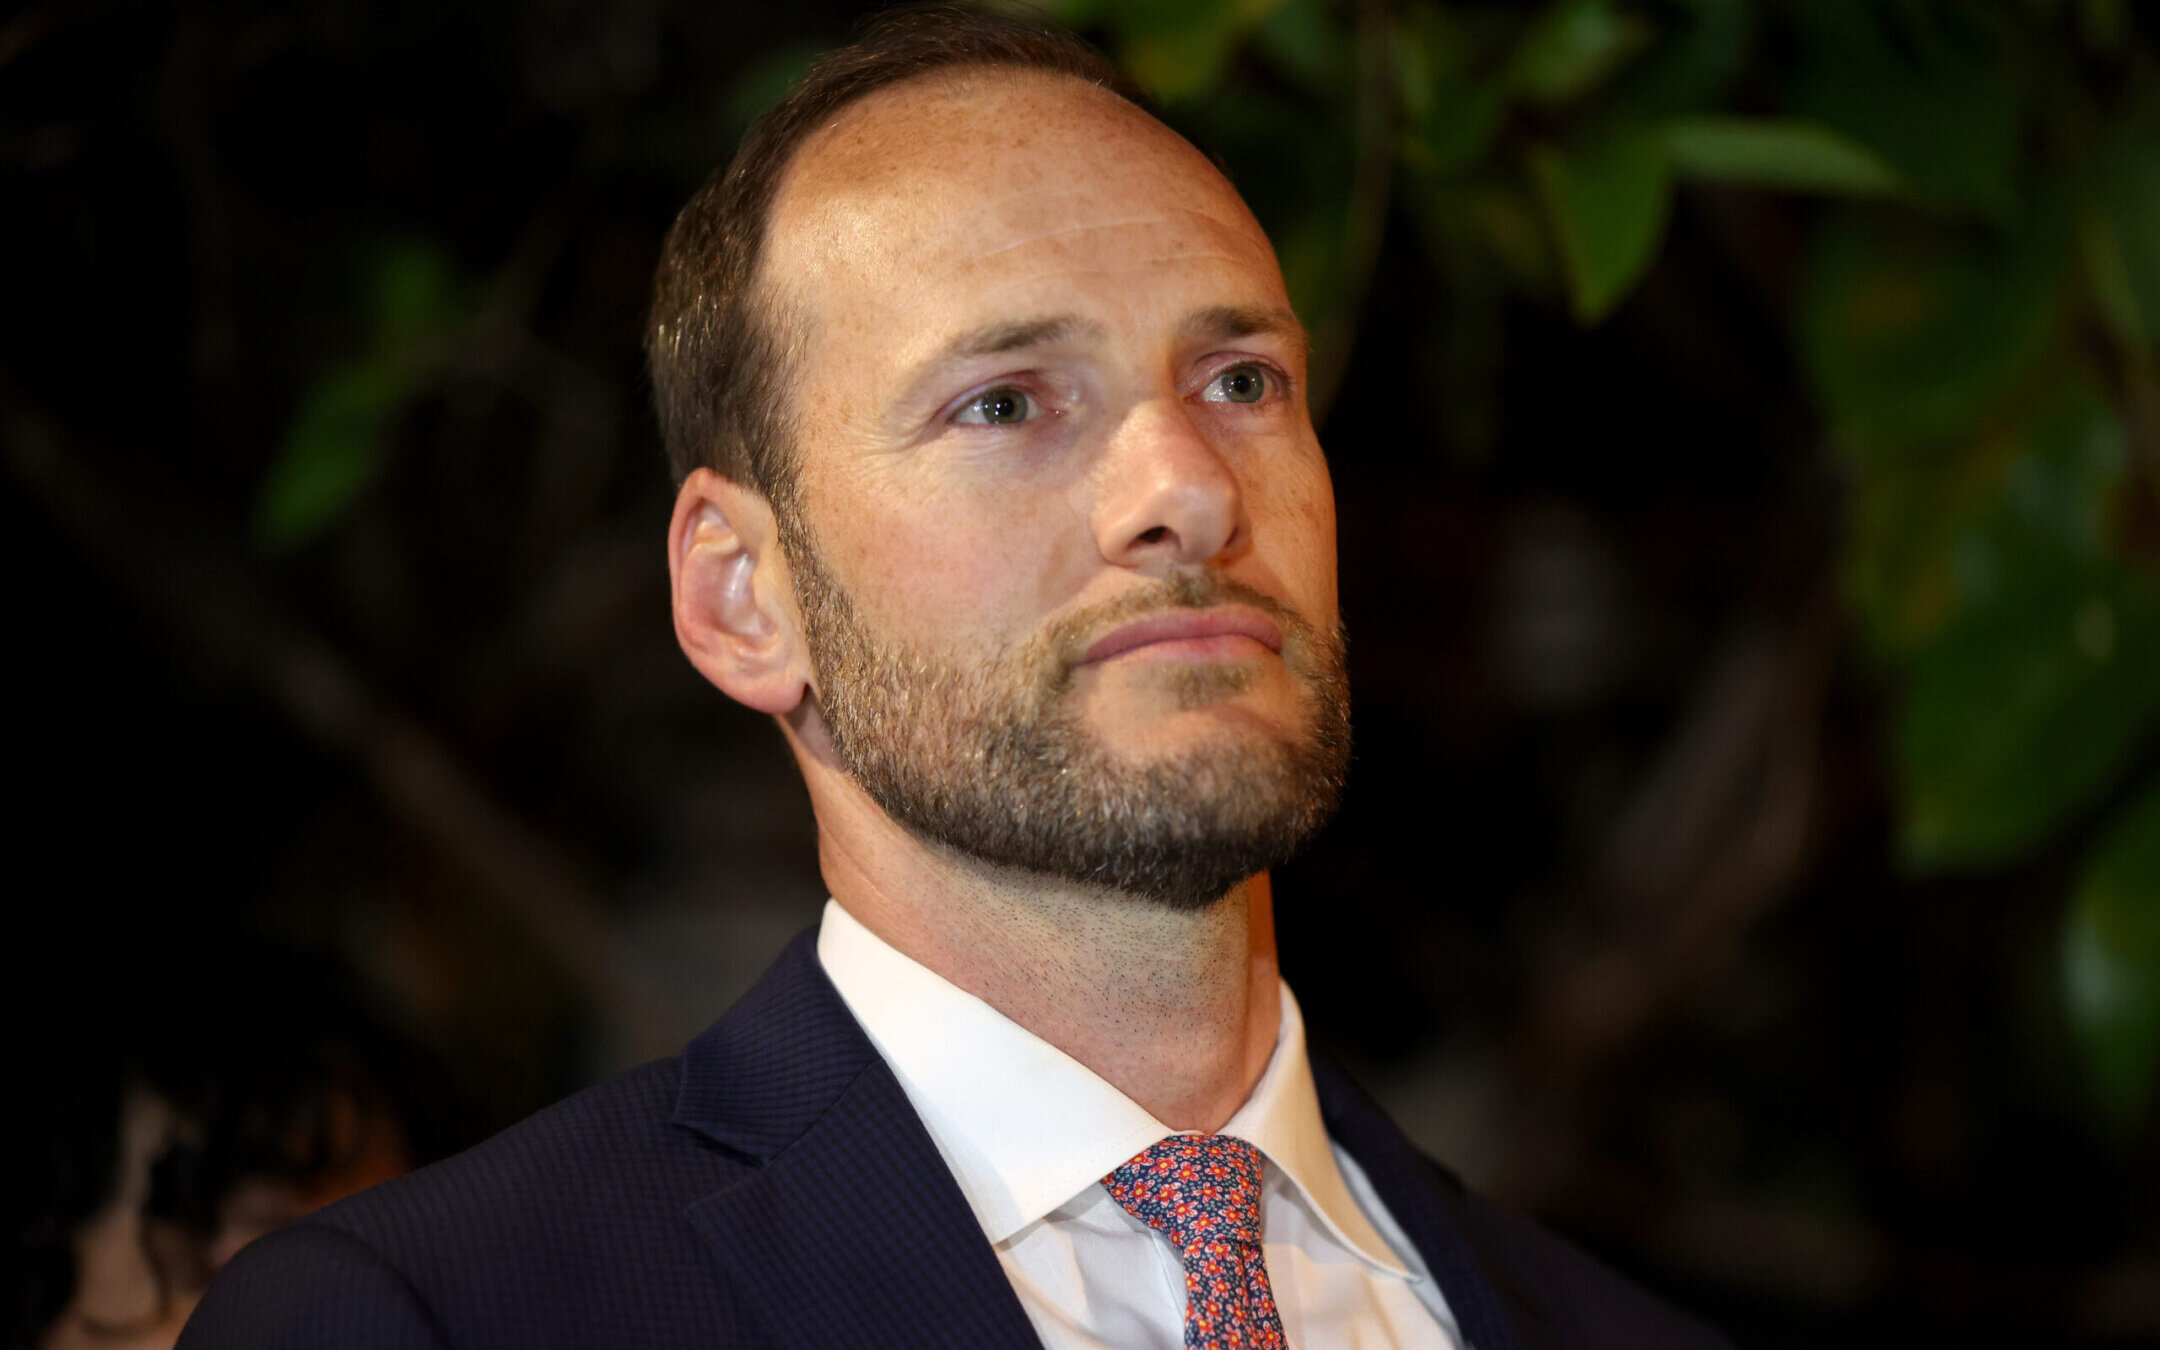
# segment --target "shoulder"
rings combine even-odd
[[[725,1291],[683,1210],[742,1176],[749,1165],[672,1122],[681,1076],[680,1061],[666,1059],[581,1092],[461,1154],[347,1199],[249,1246],[215,1281],[182,1338],[187,1348],[590,1343],[591,1317],[614,1318],[617,1330],[648,1325],[673,1310],[725,1321],[724,1308],[686,1309],[669,1287]]]
[[[536,1234],[567,1219],[606,1223],[609,1214],[663,1201],[674,1187],[721,1179],[714,1160],[691,1133],[671,1124],[681,1076],[679,1058],[657,1061],[572,1095],[462,1153],[362,1193],[321,1212],[318,1219],[392,1251],[411,1235],[425,1235],[434,1247],[456,1232],[494,1245],[535,1240]]]
[[[567,1223],[602,1232],[655,1207],[680,1206],[682,1193],[724,1182],[729,1164],[671,1121],[681,1075],[679,1059],[658,1061],[573,1095],[460,1154],[370,1190],[322,1211],[319,1220],[394,1254],[419,1241],[431,1252],[457,1248],[460,1237],[478,1254],[546,1242]]]
[[[247,1248],[213,1284],[187,1330],[187,1350],[429,1344],[530,1349],[619,1345],[774,1344],[771,1247],[817,1217],[845,1228],[881,1163],[899,1158],[903,1180],[943,1174],[934,1149],[889,1071],[858,1092],[878,1056],[818,966],[812,928],[792,942],[762,980],[678,1057],[646,1066],[569,1098],[465,1153],[350,1198]],[[809,1153],[841,1168],[849,1182],[773,1165],[809,1139],[823,1141]],[[830,1250],[801,1255],[832,1290],[848,1269]],[[728,1214],[758,1218],[753,1242],[719,1220]],[[964,1202],[948,1178],[943,1198],[964,1215]],[[771,1200],[793,1186],[793,1204]]]
[[[215,1280],[181,1333],[178,1350],[226,1350],[233,1347],[275,1347],[279,1350],[314,1350],[318,1347],[439,1347],[448,1343],[427,1305],[407,1279],[371,1247],[347,1233],[312,1218],[284,1228],[246,1247]]]

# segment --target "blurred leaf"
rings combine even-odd
[[[1429,250],[1444,269],[1488,278],[1488,284],[1512,287],[1531,296],[1554,296],[1562,284],[1550,234],[1527,187],[1508,180],[1488,176],[1455,182],[1414,178],[1405,183],[1405,196]]]
[[[2125,429],[2116,411],[2089,388],[2070,387],[2059,391],[2042,412],[2030,419],[2022,437],[2025,449],[2007,464],[1999,513],[2002,528],[1980,535],[1976,543],[2035,538],[2073,558],[2096,560],[2108,554],[2107,528],[2119,493],[2126,487],[2129,458]],[[1971,590],[1977,597],[1989,593],[1990,588]],[[2005,558],[2000,565],[2007,570],[2013,560]]]
[[[375,348],[386,351],[432,341],[439,333],[464,317],[469,302],[461,294],[455,267],[446,250],[429,239],[398,239],[381,246],[365,268]]]
[[[1920,462],[1877,463],[1854,475],[1848,492],[1847,535],[1841,567],[1846,592],[1877,655],[1900,661],[1937,633],[1960,610],[1955,565],[1958,547],[1999,498],[2006,441],[1998,446],[1984,442]]]
[[[2145,356],[2153,351],[2152,330],[2147,326],[2145,309],[2139,302],[2131,278],[2123,240],[2115,220],[2095,202],[2084,203],[2078,218],[2078,244],[2086,280],[2102,320],[2119,345],[2134,357]]]
[[[2062,950],[2064,992],[2071,1026],[2102,1105],[2121,1123],[2132,1126],[2144,1118],[2160,1074],[2160,784],[2156,784],[2112,820],[2088,858],[2064,927]]]
[[[2120,51],[2130,30],[2125,0],[2078,0],[2079,34],[2088,49],[2096,53],[2111,55]]]
[[[1407,99],[1416,97],[1415,88],[1435,79],[1467,76],[1478,53],[1478,45],[1455,12],[1429,0],[1412,0],[1401,8],[1391,48],[1400,65]]]
[[[1416,111],[1405,108],[1407,126],[1403,146],[1404,164],[1413,171],[1435,177],[1453,176],[1472,168],[1487,155],[1501,123],[1502,103],[1496,88],[1449,79],[1425,86]]]
[[[1546,146],[1532,152],[1530,164],[1567,275],[1573,310],[1578,321],[1588,325],[1602,320],[1633,288],[1655,257],[1670,210],[1671,171],[1659,135],[1649,128],[1625,127],[1613,130],[1574,154]]]
[[[1683,0],[1669,8],[1678,12],[1658,44],[1627,72],[1619,97],[1627,114],[1644,120],[1700,111],[1715,106],[1740,77],[1751,49],[1754,33],[1754,9],[1749,0]]]
[[[2133,351],[2150,356],[2160,335],[2160,140],[2122,135],[2097,158],[2095,206],[2082,223],[2088,272],[2107,318]]]
[[[332,366],[308,388],[278,453],[257,490],[253,525],[257,544],[268,552],[285,552],[314,540],[332,524],[380,471],[383,438],[405,401],[449,354],[447,338],[470,317],[474,300],[446,250],[431,240],[405,238],[377,244],[364,251],[362,284],[373,335],[369,355]]]
[[[1623,13],[1613,0],[1559,0],[1532,22],[1509,62],[1508,87],[1530,101],[1549,104],[1567,103],[1592,91],[1647,46],[1654,35],[1641,16]]]
[[[1470,8],[1450,0],[1406,0],[1388,7],[1395,15],[1389,43],[1399,57],[1407,47],[1414,55],[1414,67],[1433,77],[1506,84],[1527,25],[1519,7]]]
[[[1890,475],[1914,509],[1887,521],[1856,511],[1854,556],[1901,557],[1927,590],[1904,600],[1918,615],[1872,615],[1912,661],[1897,731],[1907,860],[1922,868],[1986,866],[2030,850],[2086,807],[2139,746],[2160,705],[2160,592],[2112,560],[2107,526],[2130,483],[2125,432],[2115,411],[2087,386],[2060,391],[2025,421],[1939,462],[1892,465]],[[1895,632],[1899,618],[1919,618],[1919,628]]]
[[[411,380],[394,361],[377,359],[338,366],[320,378],[307,394],[281,448],[259,490],[254,513],[254,532],[258,545],[270,553],[287,552],[315,539],[341,515],[380,470],[382,437],[408,393]]]
[[[1981,212],[1996,220],[2009,220],[2017,210],[2019,154],[2024,122],[2023,71],[2034,55],[1999,42],[1993,48],[1955,22],[1915,24],[1912,31],[1890,32],[1898,7],[1853,0],[1812,0],[1785,8],[1802,38],[1800,64],[1786,94],[1790,112],[1830,126],[1877,152],[1899,170],[1918,197],[1945,207]]]
[[[2160,595],[2145,579],[2104,560],[2077,560],[2032,541],[2018,547],[2019,572],[1918,655],[1909,674],[1896,731],[1904,858],[1919,871],[1999,867],[2025,856],[2097,799],[2141,748],[2160,713]]]
[[[1818,229],[1812,262],[1803,283],[1800,324],[1803,353],[1842,441],[1865,457],[1970,432],[2045,350],[2056,311],[2066,232],[2063,213],[2037,209],[2025,228],[2007,240],[1919,227],[1886,228],[1881,216],[1844,212]]]
[[[1143,88],[1166,105],[1187,102],[1214,87],[1239,43],[1261,25],[1284,0],[1125,0],[1110,11],[1122,39],[1120,55],[1122,65]]]
[[[1898,173],[1874,154],[1832,130],[1804,122],[1711,116],[1675,120],[1666,127],[1666,149],[1676,172],[1683,177],[1787,190],[1818,192],[1849,196],[1878,196],[1898,191],[1902,183]]]
[[[2000,425],[1945,452],[1915,458],[1870,460],[1854,478],[1844,570],[1847,588],[1878,652],[1895,660],[1906,659],[1960,615],[1996,597],[2024,568],[2023,552],[2038,545],[2051,555],[2094,561],[2108,551],[2107,525],[2129,483],[2126,438],[2119,416],[2089,385],[2067,381],[2020,422]]]
[[[1351,35],[1325,0],[1286,0],[1267,17],[1257,30],[1256,45],[1272,65],[1308,93],[1324,95],[1336,93],[1351,80],[1354,60]]]
[[[1472,167],[1486,155],[1500,127],[1504,105],[1499,86],[1474,79],[1467,71],[1469,42],[1446,13],[1429,4],[1410,7],[1390,48],[1395,65],[1403,124],[1403,162],[1410,171],[1432,177],[1449,177]]]

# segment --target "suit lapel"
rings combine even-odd
[[[694,1203],[685,1214],[717,1253],[780,1345],[935,1350],[957,1344],[1037,1349],[1038,1340],[987,1240],[909,1101],[817,964],[814,929],[797,938],[761,982],[686,1051],[675,1122],[754,1166],[743,1179]],[[1556,1331],[1531,1301],[1508,1283],[1503,1255],[1479,1250],[1461,1183],[1420,1153],[1369,1098],[1332,1065],[1316,1057],[1312,1066],[1328,1133],[1354,1156],[1439,1283],[1472,1350],[1556,1350]]]
[[[796,940],[759,985],[688,1050],[675,1121],[758,1166],[745,1179],[690,1206],[686,1213],[761,1312],[778,1345],[873,1347],[1039,1347],[1039,1342],[977,1221],[896,1079],[859,1028],[816,961],[813,929]]]
[[[1507,1263],[1477,1249],[1464,1220],[1465,1194],[1461,1182],[1417,1150],[1376,1104],[1330,1063],[1315,1056],[1312,1066],[1328,1134],[1357,1160],[1392,1215],[1418,1249],[1457,1318],[1465,1340],[1473,1350],[1558,1350],[1556,1332],[1531,1300],[1495,1276],[1506,1272]]]

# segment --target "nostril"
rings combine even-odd
[[[1137,536],[1136,542],[1145,545],[1151,545],[1161,542],[1168,537],[1169,532],[1166,526],[1157,526],[1146,531]]]

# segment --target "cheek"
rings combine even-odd
[[[1336,610],[1336,525],[1332,490],[1324,459],[1316,449],[1271,476],[1263,494],[1250,501],[1257,549],[1311,617],[1331,620]]]
[[[1082,521],[1059,493],[1017,493],[1009,489],[953,490],[899,482],[857,484],[822,498],[827,504],[845,496],[852,504],[844,511],[827,508],[811,514],[827,564],[867,618],[931,645],[951,645],[939,635],[978,634],[995,643],[1028,635],[1044,615],[1068,598],[1084,580],[1072,563],[1076,533]]]

